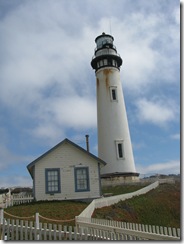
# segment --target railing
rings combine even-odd
[[[82,230],[75,227],[74,228],[60,225],[43,223],[45,224],[40,223],[38,227],[36,226],[36,222],[30,221],[16,220],[12,220],[8,219],[8,220],[3,222],[1,226],[0,231],[1,240],[22,241],[22,240],[29,241],[35,240],[38,241],[45,240],[43,241],[47,241],[56,240],[54,241],[63,240],[90,240],[90,236],[86,233],[82,233]]]
[[[12,203],[12,205],[19,205],[19,204],[32,202],[34,198],[33,197],[32,195],[22,196],[18,194],[16,195],[12,195],[11,201]]]
[[[97,233],[97,231],[102,234],[99,236],[103,237],[106,236],[106,238],[110,236],[113,236],[113,240],[169,240],[173,241],[180,240],[180,229],[173,228],[169,227],[155,226],[139,224],[122,222],[109,220],[100,219],[88,218],[80,217],[76,217],[76,222],[79,227],[83,229],[83,231],[88,232],[94,232],[95,229]]]
[[[52,221],[60,223],[70,222],[75,220],[75,217],[74,219],[66,220],[59,220],[47,218],[43,216],[39,215],[39,212],[34,215],[26,217],[16,216],[8,213],[2,209],[0,211],[0,239],[5,240],[82,240],[87,238],[85,234],[80,232],[80,229],[77,230],[76,227],[68,226],[63,226],[55,224],[40,223],[40,219],[42,219],[48,221]],[[11,217],[13,219],[8,219],[4,218],[4,214]]]
[[[32,195],[28,195],[26,196],[18,194],[14,194],[14,195],[5,198],[4,201],[1,202],[0,205],[1,208],[6,208],[10,206],[18,205],[20,204],[32,202],[34,198]]]
[[[30,221],[24,220],[4,219],[3,223],[0,226],[0,239],[3,240],[19,241],[22,240],[28,241],[37,240],[51,241],[52,240],[58,241],[59,240],[119,240],[155,240],[180,241],[180,229],[170,228],[166,227],[150,226],[138,224],[124,223],[112,221],[113,222],[107,224],[103,223],[95,223],[95,220],[83,222],[85,221],[83,219],[80,223],[80,227],[65,226],[54,224],[40,223],[37,226],[37,222]]]
[[[155,188],[159,186],[159,182],[157,181],[141,189],[131,193],[128,193],[114,196],[97,199],[93,200],[84,210],[79,216],[80,217],[91,217],[93,213],[96,208],[100,208],[105,206],[109,206],[118,202],[121,200],[122,201],[139,195],[144,194]]]
[[[3,240],[19,241],[20,240],[57,240],[105,240],[106,238],[99,235],[98,231],[94,230],[94,232],[90,233],[86,231],[79,227],[65,226],[54,224],[40,223],[39,220],[40,218],[49,219],[42,216],[37,213],[35,215],[27,217],[18,217],[23,219],[22,220],[18,219],[4,219],[4,212],[12,217],[16,218],[19,216],[14,216],[5,212],[2,208],[0,214],[0,239]],[[63,222],[70,221],[74,221],[72,220],[53,220],[51,221]],[[35,219],[35,221],[29,221],[25,219]]]
[[[180,229],[165,227],[147,225],[127,223],[123,222],[109,220],[90,218],[79,217],[75,217],[76,225],[75,227],[69,226],[62,226],[61,223],[70,222],[75,219],[65,220],[58,220],[47,218],[42,216],[37,213],[34,215],[27,217],[21,217],[12,215],[1,209],[0,212],[0,236],[1,240],[170,240],[174,241],[176,240],[180,240]],[[40,219],[42,219],[56,222],[61,224],[40,223]],[[13,218],[14,219],[5,219],[4,214]],[[34,221],[29,221],[32,219]]]

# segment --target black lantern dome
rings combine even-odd
[[[117,52],[116,48],[113,44],[114,38],[110,35],[103,32],[101,36],[96,37],[95,41],[97,46],[95,49],[95,54],[93,58],[92,57],[91,65],[93,69],[97,70],[103,67],[115,67],[119,69],[122,64],[122,60],[120,56]]]

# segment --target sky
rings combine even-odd
[[[77,0],[0,0],[0,140],[0,187],[23,186],[32,186],[32,180],[27,170],[27,165],[57,144],[67,138],[85,149],[85,135],[89,133],[90,152],[98,157],[96,86],[95,72],[90,64],[95,48],[95,38],[103,32],[110,34],[114,37],[114,44],[123,61],[120,72],[130,131],[136,170],[142,176],[158,174],[180,174],[180,2],[176,0]]]

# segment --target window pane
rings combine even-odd
[[[76,177],[75,181],[76,183],[76,190],[79,191],[81,190],[82,191],[88,190],[89,183],[88,182],[89,178],[88,180],[88,169],[86,168],[79,168],[74,170],[77,172],[75,173]]]
[[[118,150],[119,158],[122,158],[123,156],[122,144],[120,143],[118,143]]]
[[[104,65],[107,65],[107,59],[104,59]]]
[[[46,181],[47,179],[46,185],[47,189],[45,190],[49,193],[59,192],[60,190],[60,188],[59,183],[60,185],[59,176],[59,171],[58,169],[54,170],[56,169],[47,169],[46,172]]]
[[[112,89],[112,99],[115,100],[116,100],[116,89]]]

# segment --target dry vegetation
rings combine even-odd
[[[98,209],[95,210],[92,217],[96,218],[116,220],[118,221],[136,223],[155,225],[174,227],[180,228],[180,215],[181,211],[180,202],[180,183],[176,182],[178,183],[172,184],[165,184],[159,185],[159,187],[151,191],[144,195],[134,197],[125,201],[121,201],[118,203],[111,206]]]

